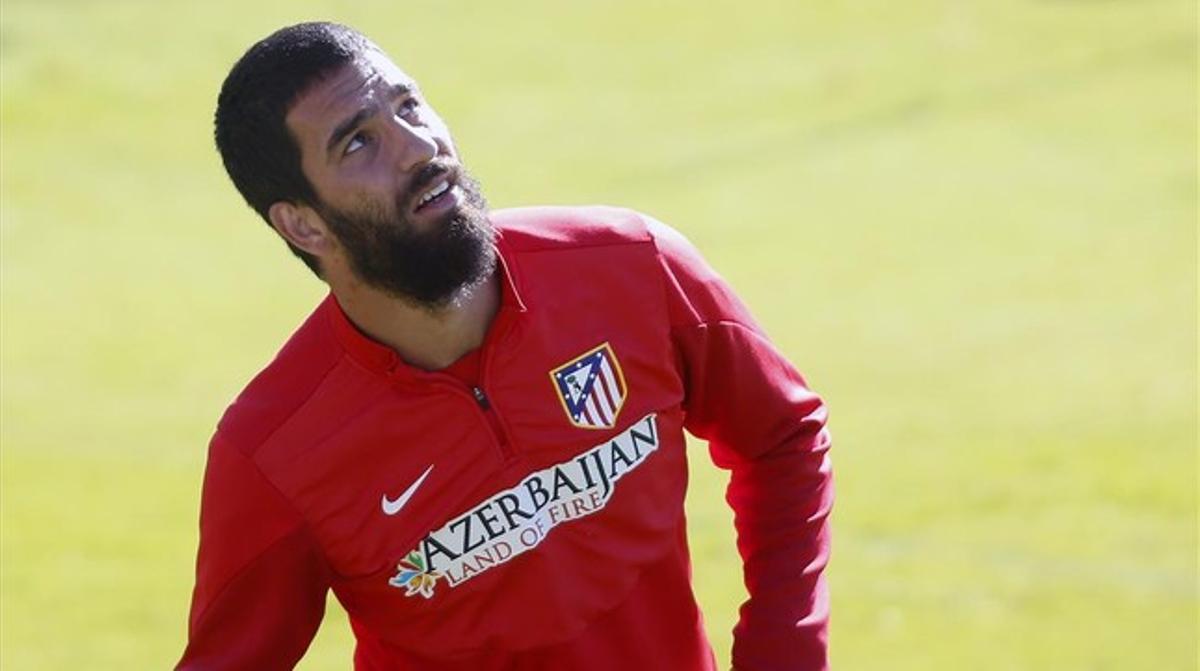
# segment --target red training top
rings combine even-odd
[[[833,495],[824,405],[760,331],[736,296],[679,234],[635,212],[606,208],[535,208],[493,212],[504,281],[502,305],[481,349],[444,372],[418,371],[354,328],[331,296],[322,303],[224,414],[210,447],[202,499],[200,543],[188,641],[179,669],[287,669],[299,661],[319,626],[329,588],[347,611],[356,639],[355,668],[422,671],[647,670],[705,671],[716,668],[692,592],[683,505],[687,477],[683,429],[709,441],[713,462],[732,472],[727,498],[734,511],[748,597],[734,632],[733,667],[741,671],[826,670],[828,518]]]

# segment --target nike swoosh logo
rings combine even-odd
[[[385,493],[381,500],[381,506],[384,513],[389,516],[397,514],[406,504],[433,469],[433,465],[430,465],[423,474],[398,497],[391,501]]]

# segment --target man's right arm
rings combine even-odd
[[[305,523],[291,504],[262,474],[249,457],[217,436],[210,447],[202,497],[197,575],[189,619],[188,644],[177,670],[257,669],[291,669],[305,653],[323,617],[330,572]]]

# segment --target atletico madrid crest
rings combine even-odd
[[[584,354],[553,370],[550,375],[568,417],[572,424],[581,428],[606,429],[614,427],[625,398],[627,390],[622,371],[610,345],[606,342]]]

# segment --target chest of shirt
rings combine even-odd
[[[452,376],[435,374],[378,375],[348,361],[334,368],[313,397],[270,440],[278,449],[265,452],[273,482],[299,507],[340,581],[335,588],[351,612],[382,623],[405,621],[408,632],[425,617],[436,617],[440,631],[453,631],[456,618],[468,623],[481,593],[526,594],[536,585],[547,586],[560,576],[572,587],[545,591],[575,603],[545,610],[551,629],[569,626],[572,613],[581,618],[617,597],[626,579],[610,576],[613,566],[631,567],[660,555],[677,540],[686,476],[682,431],[682,381],[657,287],[619,287],[625,276],[616,268],[602,291],[529,291],[535,308],[518,316],[482,354],[480,386],[475,390]]]

